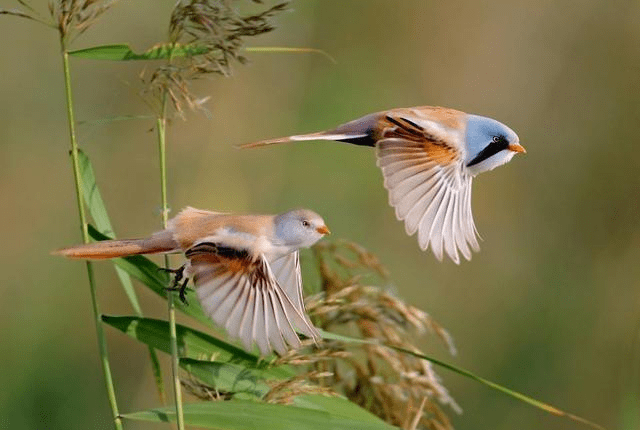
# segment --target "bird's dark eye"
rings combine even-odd
[[[303,220],[302,223],[303,226],[308,228],[310,226],[310,222],[307,220]]]
[[[501,136],[493,136],[492,141],[492,142],[497,143],[499,143],[501,139]]]

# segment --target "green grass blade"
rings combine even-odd
[[[165,387],[161,369],[160,364],[156,350],[152,347],[148,346],[149,355],[150,355],[152,373],[160,401],[163,405],[167,403]]]
[[[329,413],[334,417],[339,417],[343,419],[355,420],[358,424],[355,428],[363,428],[368,422],[373,428],[380,429],[391,429],[395,428],[374,415],[370,412],[347,399],[340,396],[334,396],[332,397],[317,394],[307,395],[298,396],[293,399],[293,405],[300,407],[325,411]]]
[[[85,202],[96,225],[97,230],[107,236],[114,236],[113,229],[107,213],[105,205],[97,185],[93,169],[89,159],[84,152],[79,150],[78,155],[80,172],[82,183],[82,187]],[[136,314],[142,315],[142,311],[136,294],[129,276],[124,270],[116,266],[115,269],[124,291],[128,298]]]
[[[87,155],[82,151],[78,149],[78,163],[82,186],[84,200],[96,225],[96,231],[106,235],[114,236],[114,231],[107,212],[106,207],[100,193],[91,163]],[[122,268],[114,265],[116,273],[124,291],[133,309],[138,316],[142,316],[142,311],[129,274]],[[160,399],[164,401],[165,395],[164,385],[157,355],[153,349],[149,348],[151,365]],[[89,226],[89,230],[94,227]]]
[[[314,53],[319,54],[323,56],[327,59],[334,64],[337,64],[337,61],[325,51],[318,49],[313,48],[297,47],[245,47],[246,52],[259,53]]]
[[[226,430],[255,430],[278,429],[315,430],[325,430],[329,429],[340,430],[388,430],[394,428],[381,421],[365,420],[360,420],[356,417],[346,417],[317,408],[307,408],[233,399],[235,400],[184,404],[184,416],[186,424],[207,428]],[[172,408],[159,408],[121,415],[125,419],[150,421],[155,422],[175,422],[175,414]]]
[[[79,58],[97,60],[120,61],[161,60],[182,57],[190,57],[205,54],[211,51],[211,48],[196,44],[185,44],[187,45],[165,43],[159,44],[141,53],[134,52],[128,45],[124,44],[105,45],[82,49],[69,52],[69,55]],[[303,47],[247,47],[244,51],[255,53],[316,53],[323,56],[336,65],[336,60],[323,50]]]
[[[551,405],[510,389],[474,374],[469,371],[450,364],[440,360],[429,357],[421,353],[414,352],[400,347],[387,346],[400,352],[430,361],[434,364],[481,383],[489,387],[530,405],[554,415],[568,418],[572,420],[600,430],[604,430],[604,427],[578,416],[562,410]]]
[[[269,367],[267,362],[260,359],[255,355],[246,352],[240,348],[202,332],[182,325],[176,325],[176,332],[180,357],[196,359],[214,359],[220,362],[228,362],[251,368],[263,369],[266,376],[274,378],[286,378],[292,376],[291,372],[284,368]],[[103,315],[102,321],[121,331],[131,337],[154,348],[170,354],[170,341],[168,329],[168,322],[149,318],[143,318],[132,316],[111,316]]]
[[[163,43],[155,46],[141,53],[135,53],[127,44],[103,45],[69,52],[69,55],[79,58],[98,60],[122,61],[143,60],[160,60],[181,57],[187,57],[205,54],[212,49],[196,44],[191,44],[183,45],[179,44]]]
[[[493,389],[532,406],[554,415],[568,418],[572,420],[600,430],[605,430],[602,426],[578,416],[564,411],[551,405],[528,396],[481,377],[469,371],[435,358],[431,357],[419,352],[415,352],[407,349],[370,340],[359,339],[332,333],[319,329],[321,336],[325,339],[345,342],[362,344],[362,343],[383,345],[402,353],[426,360],[436,365],[447,369],[453,372],[478,382]]]
[[[264,381],[268,376],[260,369],[254,369],[233,363],[216,361],[203,361],[186,358],[180,360],[180,366],[187,371],[194,377],[221,392],[231,392],[244,394],[256,398],[261,398],[271,389]]]
[[[131,256],[127,257],[113,259],[114,264],[139,281],[161,297],[166,298],[167,293],[166,288],[170,286],[171,278],[168,273],[161,270],[159,266],[146,257],[140,256]],[[206,325],[211,325],[211,321],[204,313],[193,290],[188,289],[186,293],[187,305],[178,300],[175,305],[180,311]],[[112,238],[99,232],[93,226],[89,225],[89,234],[95,240],[107,240]]]

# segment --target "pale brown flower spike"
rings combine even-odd
[[[462,411],[441,382],[430,362],[405,355],[381,345],[344,343],[326,340],[305,354],[306,348],[293,351],[277,360],[276,364],[311,364],[308,376],[318,371],[325,375],[319,382],[323,386],[343,395],[391,424],[406,429],[452,429],[451,423],[441,407],[446,405],[456,412]],[[356,244],[343,241],[317,244],[313,249],[323,291],[307,300],[307,309],[315,324],[328,331],[355,334],[365,339],[378,339],[381,343],[390,344],[417,351],[414,341],[417,335],[429,331],[436,334],[454,354],[455,349],[448,333],[425,312],[407,304],[381,287],[364,283],[365,279],[388,283],[388,273],[375,256]]]
[[[13,9],[4,9],[0,8],[0,15],[9,15],[32,20],[53,28],[59,32],[62,39],[67,46],[69,41],[80,35],[85,31],[105,12],[118,0],[49,0],[48,5],[48,11],[51,18],[44,17],[25,0],[16,0],[25,10]]]
[[[309,372],[295,376],[284,381],[271,382],[271,389],[263,399],[266,403],[285,404],[292,404],[293,398],[300,395],[319,394],[327,396],[335,396],[338,394],[330,387],[325,386],[318,384],[308,382],[311,381],[320,381],[325,378],[331,377],[333,373],[320,371],[309,371]]]
[[[49,13],[53,18],[56,25],[62,37],[68,40],[72,39],[78,36],[88,29],[101,15],[113,6],[116,0],[58,0],[56,1],[50,0],[48,4]]]
[[[205,49],[205,53],[198,55],[172,58],[149,74],[143,72],[141,76],[145,89],[142,93],[152,96],[147,98],[147,102],[159,112],[162,102],[165,93],[178,116],[184,117],[184,109],[208,111],[203,107],[208,98],[197,97],[191,90],[190,86],[192,81],[208,76],[215,75],[230,76],[232,62],[237,61],[242,64],[246,63],[246,59],[241,53],[246,38],[266,33],[275,29],[270,19],[287,8],[288,2],[282,2],[255,12],[240,12],[240,5],[249,1],[233,0],[184,0],[178,2],[172,12],[169,25],[169,43],[174,46],[179,45],[196,45]],[[261,1],[250,0],[255,4],[262,4]]]

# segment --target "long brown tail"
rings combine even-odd
[[[361,133],[356,135],[343,133],[337,133],[337,130],[327,132],[321,132],[302,135],[298,135],[255,142],[239,145],[238,147],[243,149],[261,147],[280,143],[284,143],[298,141],[329,140],[327,141],[338,141],[356,138],[366,136]]]
[[[141,254],[150,254],[174,251],[179,248],[178,244],[165,231],[154,235],[149,238],[139,239],[109,240],[86,244],[78,245],[53,251],[52,255],[59,255],[74,259],[106,259]]]
[[[298,141],[329,140],[346,142],[358,145],[371,146],[375,146],[375,141],[373,137],[375,129],[380,119],[385,113],[374,113],[341,125],[334,129],[320,132],[273,139],[239,145],[240,148],[252,148],[287,142]]]

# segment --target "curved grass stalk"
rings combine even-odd
[[[170,334],[171,358],[172,382],[174,394],[176,413],[176,419],[178,430],[184,430],[184,417],[182,399],[182,393],[178,374],[179,370],[179,361],[177,345],[176,324],[174,294],[170,290],[167,294]],[[166,90],[162,93],[161,108],[161,112],[156,122],[158,144],[160,175],[161,197],[161,207],[163,228],[167,229],[169,207],[168,209],[166,170],[166,115],[167,95]],[[165,254],[164,258],[165,268],[169,268],[169,257]]]
[[[60,40],[64,75],[66,103],[71,147],[70,153],[72,161],[77,204],[81,227],[82,239],[84,243],[89,243],[88,226],[83,199],[83,190],[82,186],[78,153],[78,147],[75,130],[75,123],[72,97],[69,58],[64,39],[61,35]],[[86,263],[95,326],[97,335],[100,358],[115,429],[119,430],[123,429],[122,421],[118,409],[108,355],[107,345],[98,302],[92,262]]]

